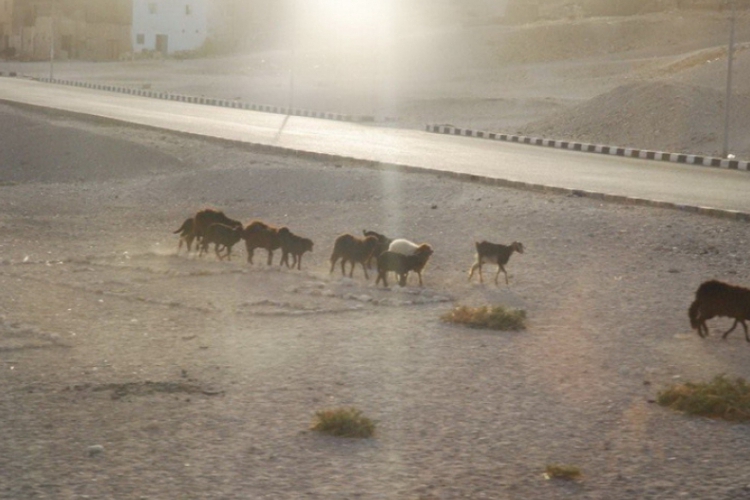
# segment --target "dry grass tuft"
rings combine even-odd
[[[750,385],[742,378],[731,380],[722,375],[718,375],[709,383],[687,383],[675,385],[659,393],[657,401],[660,405],[690,414],[733,421],[739,421],[750,420]]]
[[[311,428],[313,430],[335,436],[355,438],[368,438],[373,436],[375,431],[375,423],[368,418],[363,416],[361,411],[353,407],[324,410],[316,412],[316,418]]]
[[[508,331],[506,330],[516,331],[525,329],[526,311],[507,308],[501,305],[496,306],[483,306],[479,307],[457,306],[451,311],[440,317],[445,322],[460,324],[473,328],[478,328]]]
[[[550,464],[546,466],[545,473],[545,477],[548,479],[553,479],[576,480],[581,478],[582,474],[579,468],[574,466],[555,464]]]

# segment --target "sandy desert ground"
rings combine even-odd
[[[738,331],[723,342],[716,333],[732,323],[716,319],[711,337],[702,341],[689,327],[686,312],[698,283],[709,278],[750,284],[747,224],[654,208],[635,207],[465,183],[429,174],[411,174],[263,153],[242,147],[4,105],[0,106],[0,380],[4,389],[0,401],[0,498],[15,499],[497,499],[742,499],[750,497],[750,433],[747,426],[679,415],[652,403],[659,391],[680,381],[703,381],[720,374],[750,378],[750,347]],[[719,138],[704,142],[690,138],[706,121],[676,116],[720,84],[710,65],[727,23],[724,15],[669,18],[660,13],[633,25],[617,18],[569,24],[606,39],[610,22],[621,35],[611,43],[565,44],[544,42],[529,62],[486,42],[498,33],[473,29],[482,42],[462,44],[466,31],[443,37],[440,55],[413,66],[404,51],[400,84],[382,93],[366,66],[348,79],[310,60],[297,97],[300,105],[334,111],[396,113],[403,127],[434,120],[469,127],[544,130],[545,124],[582,126],[578,112],[627,112],[628,141],[672,137],[651,147],[715,149]],[[59,75],[271,103],[288,98],[288,70],[270,54],[201,61],[139,61],[111,64],[59,63]],[[231,263],[178,255],[175,230],[187,215],[211,205],[246,223],[254,218],[285,226],[316,241],[300,272],[264,265],[261,252],[252,267],[239,246]],[[366,229],[431,243],[436,251],[425,273],[425,287],[377,288],[357,270],[352,280],[329,274],[328,256],[335,236]],[[484,332],[445,325],[438,318],[457,304],[499,304],[525,309],[529,328],[519,333]],[[509,261],[510,286],[466,282],[475,240],[522,241],[527,250]],[[308,431],[316,410],[353,405],[378,422],[375,438],[365,440],[333,439]],[[575,483],[544,480],[544,467],[552,462],[578,466],[585,476]],[[526,48],[544,32],[553,42],[567,26],[553,23],[527,27],[533,35],[515,41]],[[662,129],[639,119],[656,105],[672,121]],[[45,65],[7,62],[1,68],[43,74]],[[480,72],[474,62],[502,56],[503,64]],[[415,36],[413,50],[435,45],[435,38]],[[738,53],[737,71],[748,70],[748,51]],[[617,134],[616,126],[599,124],[597,133]],[[737,31],[740,41],[748,42],[747,22]],[[556,123],[555,112],[572,114]]]
[[[5,433],[0,445],[0,498],[191,498],[348,499],[567,498],[606,499],[746,498],[750,493],[748,426],[682,416],[651,403],[659,391],[676,382],[707,380],[718,374],[748,377],[750,348],[739,332],[722,342],[716,332],[730,323],[716,320],[713,336],[703,341],[689,329],[686,311],[698,282],[710,278],[750,283],[746,224],[665,210],[600,203],[590,199],[539,194],[459,182],[428,174],[408,174],[266,154],[207,141],[2,105],[0,195],[0,374],[3,387],[0,408]],[[241,247],[232,263],[177,255],[176,229],[187,215],[209,204],[236,218],[283,224],[316,241],[300,272],[246,263]],[[433,244],[436,251],[425,273],[425,287],[378,289],[357,270],[352,280],[328,272],[328,255],[336,235],[366,228]],[[483,332],[442,324],[438,317],[456,304],[499,304],[526,309],[529,329],[518,333]],[[466,282],[475,240],[522,241],[527,251],[510,259],[510,286]],[[378,422],[374,439],[350,440],[324,437],[308,431],[316,410],[353,405]],[[543,469],[549,463],[571,464],[583,470],[582,482],[545,481]]]

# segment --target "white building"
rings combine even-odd
[[[132,41],[133,51],[137,53],[145,51],[157,51],[166,55],[182,51],[196,50],[204,44],[207,36],[207,0],[133,0],[132,35]]]

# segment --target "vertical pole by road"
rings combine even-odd
[[[730,109],[732,78],[733,56],[735,30],[736,8],[736,0],[731,0],[732,4],[730,27],[730,37],[728,49],[728,67],[726,93],[725,104],[724,129],[722,155],[723,159],[728,157],[729,130],[730,114]]]
[[[296,1],[292,1],[288,3],[291,7],[291,15],[289,18],[292,24],[291,31],[292,41],[291,39],[290,59],[289,82],[288,108],[287,115],[294,115],[293,111],[295,103],[295,78],[297,53],[299,21],[296,16],[300,15],[299,7]]]
[[[51,7],[50,14],[50,78],[51,82],[54,78],[54,68],[55,46],[55,4],[54,2],[49,6]]]

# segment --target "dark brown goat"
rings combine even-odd
[[[223,224],[217,223],[213,223],[206,228],[201,243],[199,255],[208,252],[208,247],[213,242],[215,246],[214,250],[220,261],[225,257],[231,261],[231,251],[233,246],[242,238],[243,230],[242,226],[237,227],[233,227]],[[227,251],[223,257],[220,251],[222,247]]]
[[[341,266],[342,274],[346,276],[345,269],[346,262],[351,262],[351,269],[348,277],[353,277],[353,270],[357,262],[361,263],[366,279],[369,279],[366,266],[366,263],[376,249],[378,244],[377,238],[373,236],[368,236],[362,239],[349,234],[341,234],[335,241],[333,251],[330,258],[331,266],[330,273],[332,273],[336,262],[341,258]]]
[[[312,252],[314,243],[311,239],[302,237],[294,234],[285,227],[278,230],[280,245],[282,252],[282,256],[280,261],[280,265],[285,264],[289,267],[301,270],[301,261],[302,255],[306,252]],[[292,264],[289,263],[289,255],[292,255]]]
[[[701,284],[696,292],[696,297],[688,312],[691,325],[698,333],[700,337],[705,338],[709,332],[706,321],[715,317],[729,317],[735,320],[733,326],[721,335],[724,340],[736,328],[737,324],[742,324],[745,333],[746,341],[750,342],[746,320],[750,320],[750,289],[725,283],[717,280],[710,280]]]
[[[374,231],[367,230],[363,230],[363,234],[365,237],[370,236],[375,236],[378,240],[378,245],[372,256],[368,259],[367,263],[367,267],[371,269],[372,260],[377,258],[379,255],[388,250],[389,246],[393,240],[382,234],[378,233]]]
[[[273,252],[281,246],[279,235],[279,230],[289,229],[283,228],[278,228],[259,221],[253,221],[246,226],[243,232],[243,236],[248,254],[247,261],[252,264],[253,262],[253,253],[256,248],[262,248],[267,250],[268,254],[267,264],[271,266],[273,259]]]
[[[499,266],[495,279],[495,284],[498,285],[498,278],[501,271],[505,274],[506,286],[508,283],[508,276],[504,267],[508,262],[513,252],[524,253],[524,248],[522,243],[518,242],[514,242],[510,245],[495,244],[485,241],[475,243],[476,251],[476,261],[469,271],[469,282],[475,272],[478,268],[480,281],[483,284],[482,267],[483,263],[493,263]]]
[[[192,249],[192,244],[195,238],[194,229],[194,219],[195,218],[191,217],[186,219],[183,223],[180,228],[173,232],[173,234],[180,234],[180,238],[178,248],[178,254],[181,249],[184,242],[186,244],[187,252],[190,253]]]
[[[214,223],[218,223],[233,227],[242,227],[242,223],[240,221],[234,220],[228,217],[221,211],[209,208],[197,212],[193,219],[193,235],[200,243],[208,226]]]
[[[382,280],[384,286],[388,287],[387,278],[387,272],[394,272],[398,277],[400,286],[405,286],[409,271],[415,271],[419,275],[420,281],[420,286],[422,286],[421,272],[433,252],[431,246],[424,244],[415,254],[409,255],[404,255],[400,253],[388,251],[383,252],[377,259],[378,272],[378,276],[375,283],[376,285]]]

